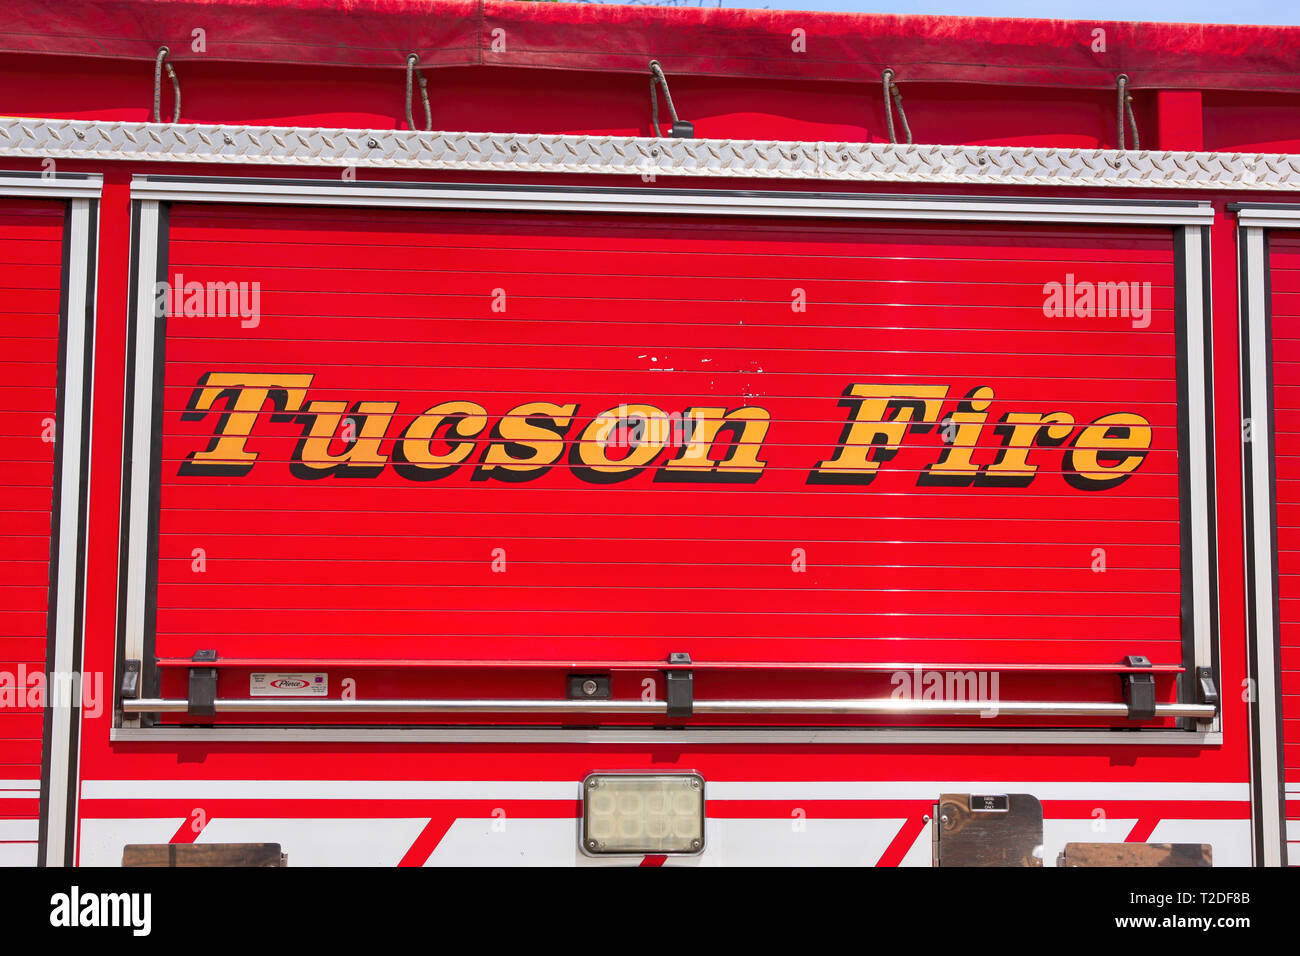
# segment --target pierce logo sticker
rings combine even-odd
[[[309,696],[322,697],[328,695],[328,679],[326,673],[251,673],[250,678],[250,696]]]

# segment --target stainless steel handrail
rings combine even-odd
[[[982,715],[1117,718],[1128,718],[1129,710],[1125,703],[1033,701],[956,701],[864,698],[860,699],[739,699],[693,700],[694,715],[825,714],[858,715],[972,716]],[[664,715],[668,710],[666,701],[518,699],[376,699],[372,700],[254,699],[219,699],[214,702],[215,712],[231,714],[266,713],[338,714],[353,713],[582,713]],[[125,699],[122,710],[128,713],[187,713],[190,708],[188,699]],[[1154,717],[1212,719],[1218,710],[1214,704],[1156,704]]]
[[[476,699],[374,699],[368,700],[254,699],[217,699],[213,708],[219,713],[420,713],[434,712],[457,713],[488,713],[511,712],[550,713],[590,712],[644,714],[664,714],[667,709],[666,702],[634,700]],[[137,699],[123,701],[123,711],[130,713],[187,713],[190,708],[187,699]]]

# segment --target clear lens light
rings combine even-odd
[[[696,774],[590,774],[583,782],[583,847],[589,854],[642,854],[699,853],[704,847],[704,780]]]

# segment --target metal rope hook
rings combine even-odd
[[[426,119],[425,131],[431,131],[432,127],[431,109],[427,91],[427,82],[423,74],[416,71],[419,60],[418,54],[410,53],[407,58],[406,81],[405,114],[409,129],[415,130],[412,111],[412,102],[413,80],[418,80],[422,100]]]
[[[155,67],[153,107],[153,121],[161,124],[161,77],[164,66],[173,86],[174,94],[174,108],[171,122],[174,124],[179,122],[181,111],[181,92],[178,78],[172,64],[166,61],[170,51],[168,47],[164,45],[159,48],[156,59]]]
[[[652,129],[652,136],[660,137],[664,135],[659,125],[657,87],[662,87],[672,122],[669,136],[675,138],[694,138],[694,129],[692,123],[680,120],[672,100],[665,74],[659,61],[653,60],[649,62]]]
[[[895,74],[892,69],[886,68],[882,73],[882,83],[884,95],[884,104],[888,131],[891,143],[898,144],[895,132],[893,117],[893,108],[891,108],[891,96],[897,109],[906,139],[906,145],[913,145],[913,138],[903,108],[901,92],[898,87],[893,81]]]
[[[1134,151],[1140,149],[1138,131],[1132,107],[1132,96],[1127,92],[1129,79],[1126,74],[1120,74],[1117,79],[1117,107],[1118,149],[1126,150],[1125,123],[1126,115],[1131,131]]]

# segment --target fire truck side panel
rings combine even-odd
[[[183,121],[363,130],[396,168],[262,161],[205,130],[223,161],[197,164],[158,144],[153,164],[62,128],[56,178],[91,172],[104,178],[92,242],[93,354],[73,375],[60,328],[65,201],[0,198],[0,455],[0,670],[72,668],[103,679],[98,698],[57,727],[36,708],[0,709],[0,862],[119,866],[127,843],[276,842],[294,865],[611,864],[581,852],[582,777],[596,771],[697,772],[706,780],[705,852],[668,864],[932,865],[932,808],[941,793],[1033,794],[1043,805],[1045,866],[1070,842],[1211,843],[1215,866],[1256,864],[1297,855],[1296,552],[1290,392],[1300,246],[1281,229],[1269,233],[1271,304],[1281,678],[1249,668],[1270,638],[1247,639],[1265,584],[1245,525],[1272,501],[1243,485],[1242,354],[1236,204],[1268,193],[1139,185],[1077,186],[1072,176],[972,179],[924,163],[872,181],[836,181],[836,144],[888,144],[880,85],[862,64],[914,51],[900,80],[916,140],[1004,148],[1116,148],[1114,70],[1078,25],[985,24],[960,41],[875,20],[830,21],[815,56],[792,56],[789,13],[700,29],[700,11],[633,11],[613,50],[599,11],[446,1],[441,18],[363,0],[347,18],[319,9],[289,38],[265,10],[211,3],[210,50],[190,53],[178,6],[158,13],[186,91]],[[121,685],[128,659],[143,662],[142,697],[187,698],[192,654],[216,649],[219,698],[251,699],[253,674],[322,674],[328,698],[564,698],[568,662],[613,664],[617,697],[662,696],[667,654],[692,653],[696,698],[888,698],[917,666],[999,674],[1002,700],[1119,702],[1124,655],[1151,659],[1158,703],[1199,700],[1193,665],[1207,659],[1221,700],[1214,722],[1038,717],[456,715],[123,715]],[[1114,25],[1114,48],[1127,50],[1142,149],[1090,158],[1103,171],[1171,150],[1300,152],[1290,35]],[[786,193],[1019,202],[1026,208],[1102,199],[1159,207],[1208,201],[1214,214],[1192,223],[907,220],[442,204],[437,208],[246,200],[247,180],[404,188],[618,189],[633,197],[724,191],[798,208]],[[0,12],[0,75],[6,115],[130,123],[152,118],[147,85],[158,38],[136,22],[98,23],[95,56],[57,36],[33,48],[30,25]],[[538,136],[646,136],[646,62],[667,35],[677,47],[662,55],[678,108],[731,170],[674,176],[677,152],[644,153],[645,177],[601,165],[608,140],[540,140],[573,165],[544,167],[527,158]],[[432,128],[506,133],[459,155],[435,133],[410,163],[392,150],[409,41],[431,83]],[[1005,416],[1055,415],[1063,432],[1026,445],[1032,471],[1002,485],[972,477],[943,427],[986,416],[971,459],[987,467],[1013,442]],[[812,145],[808,166],[759,181],[744,161],[770,139]],[[137,198],[162,173],[230,188],[223,202]],[[1129,309],[1089,313],[1077,296],[1103,282],[1129,289]],[[880,384],[922,390],[851,432]],[[9,148],[0,165],[35,177],[47,171],[40,153]],[[1279,701],[1280,768],[1262,759],[1271,700]],[[620,408],[610,434],[629,441],[601,457],[600,413]],[[689,455],[690,435],[725,422],[701,459]],[[869,672],[790,667],[848,662],[894,665]],[[1274,836],[1265,825],[1279,786],[1290,790]],[[648,435],[658,453],[629,467]],[[1228,159],[1184,162],[1211,175]]]
[[[930,832],[924,820],[936,795],[948,789],[1022,791],[1039,795],[1047,818],[1044,855],[1049,865],[1066,841],[1203,840],[1214,844],[1218,864],[1250,862],[1249,801],[1241,733],[1228,732],[1221,744],[1156,745],[1126,733],[1119,745],[1092,740],[1046,745],[998,743],[999,730],[967,743],[944,732],[912,742],[825,746],[835,738],[812,732],[798,745],[762,730],[762,745],[684,738],[669,731],[541,731],[530,745],[518,731],[457,731],[456,744],[439,728],[399,732],[370,728],[230,731],[225,743],[204,743],[202,730],[144,728],[128,741],[108,742],[102,725],[82,767],[80,861],[116,866],[124,842],[271,840],[283,843],[295,862],[441,863],[502,861],[586,864],[576,845],[577,780],[594,769],[695,769],[708,779],[709,842],[702,863],[804,862],[928,865]],[[349,332],[347,313],[332,317],[315,308],[313,333],[277,346],[267,325],[237,331],[239,316],[222,317],[235,361],[287,351],[294,370],[325,367],[319,351],[308,366],[301,357],[324,345],[322,330],[333,327],[353,344],[374,333]],[[201,278],[212,262],[192,255],[213,241],[197,236],[236,211],[200,209],[207,222],[176,204],[171,211],[170,278]],[[171,427],[192,438],[182,454],[207,446],[213,424],[183,423],[179,414],[196,390],[187,380],[164,405],[163,448]],[[167,374],[180,350],[197,348],[204,326],[183,316],[168,323]],[[298,429],[277,433],[256,448],[273,459],[283,486]],[[274,257],[287,251],[263,241],[249,267],[262,277],[266,304],[274,299]],[[535,383],[512,376],[511,406],[554,384],[554,369],[540,362]],[[1054,240],[1074,237],[1074,259],[1082,268],[1099,247],[1095,231],[1053,229]],[[317,398],[346,403],[386,399],[359,379]],[[349,219],[341,214],[294,211],[272,220],[280,226],[332,219],[331,234]],[[173,630],[158,628],[159,649],[180,657],[200,646]],[[509,314],[476,327],[478,347],[512,330]],[[176,572],[159,580],[188,587],[193,548],[173,555]],[[303,553],[254,526],[243,535],[302,560]],[[921,232],[996,238],[997,229],[927,226]],[[417,233],[432,239],[455,232],[457,216],[439,214],[443,233],[426,226]],[[435,401],[460,396],[427,393],[421,381],[412,418]],[[1225,702],[1224,726],[1231,732],[1244,711],[1232,697]],[[899,247],[900,237],[873,225],[838,243],[883,234]],[[668,406],[666,387],[649,383],[637,391]],[[1228,655],[1223,680],[1240,682],[1240,657]],[[164,483],[163,508],[184,488],[177,476]],[[1005,311],[1043,325],[1041,306]],[[584,226],[546,223],[556,242]],[[562,320],[546,330],[542,345],[573,330]],[[1216,377],[1220,416],[1233,423],[1234,406],[1222,407],[1224,380]],[[617,258],[605,224],[598,249],[606,259]],[[213,606],[204,620],[218,622],[239,608]],[[408,214],[384,213],[375,222],[390,230]],[[1143,343],[1130,319],[1115,337]],[[673,241],[702,244],[699,234],[677,228]],[[399,281],[429,282],[425,271],[407,268]],[[1133,239],[1110,234],[1110,244],[1133,249]],[[482,388],[483,376],[458,382],[459,389]],[[492,285],[486,283],[479,309],[490,310]],[[678,282],[717,270],[683,270]],[[419,328],[407,318],[391,316],[379,320]],[[961,277],[946,265],[940,272],[952,285]],[[544,280],[563,283],[564,271],[551,271]],[[509,688],[511,678],[496,676],[493,688]],[[1080,235],[1093,237],[1085,255],[1078,245]],[[948,549],[957,557],[978,538]],[[804,239],[827,229],[804,225]],[[303,496],[282,499],[301,511]],[[751,226],[745,242],[760,242]],[[644,222],[639,235],[656,235]],[[287,642],[276,657],[295,651]],[[1147,387],[1125,380],[1123,389]],[[563,402],[567,394],[541,396]]]
[[[826,749],[826,744],[811,744],[817,735],[804,738],[805,744],[779,743],[780,737],[768,736],[764,744],[727,743],[717,737],[706,742],[690,743],[674,736],[656,738],[651,730],[621,745],[615,731],[554,731],[550,742],[525,743],[519,731],[501,731],[497,737],[470,729],[460,743],[448,743],[445,734],[431,727],[422,744],[419,729],[396,736],[368,737],[372,733],[384,734],[383,727],[315,731],[303,727],[298,733],[268,728],[234,731],[226,743],[206,743],[194,730],[144,727],[139,734],[155,733],[157,737],[133,737],[128,741],[109,741],[109,720],[90,723],[88,748],[83,752],[78,860],[86,864],[117,865],[123,845],[133,842],[165,842],[170,840],[281,841],[296,863],[329,862],[414,863],[514,860],[530,862],[587,864],[573,837],[579,803],[575,781],[594,769],[696,769],[708,779],[709,840],[702,862],[808,862],[928,865],[930,831],[924,820],[938,792],[968,789],[1035,793],[1043,801],[1046,819],[1044,858],[1050,865],[1067,841],[1204,841],[1214,844],[1217,864],[1248,863],[1252,859],[1245,741],[1240,734],[1243,707],[1233,695],[1226,695],[1222,744],[1158,744],[1124,737],[1118,753],[1114,743],[1072,741],[1051,746],[999,743],[976,725],[972,730],[984,734],[979,743],[963,743],[949,734],[899,746],[897,738],[892,743],[857,744]],[[1163,315],[1156,288],[1172,288],[1170,258],[1159,259],[1161,230],[1110,230],[1099,243],[1097,230],[1051,228],[1012,233],[1023,247],[1015,257],[1033,263],[1033,233],[1047,233],[1056,244],[1072,249],[1071,258],[1048,259],[1058,280],[1036,272],[1029,281],[1062,281],[1067,262],[1083,268],[1096,255],[1113,255],[1116,250],[1152,249],[1158,255],[1144,266],[1151,275],[1155,297],[1150,344],[1134,329],[1131,319],[1105,337],[1084,327],[1074,331],[1053,329],[1041,309],[1002,307],[1025,323],[1017,332],[1015,326],[1000,326],[1004,334],[1063,337],[1085,335],[1137,344],[1115,350],[1149,364],[1163,353],[1171,361],[1167,314]],[[330,366],[328,354],[318,351],[328,343],[323,331],[330,328],[336,337],[364,349],[364,340],[374,333],[357,331],[356,319],[340,308],[332,317],[326,309],[301,310],[314,317],[313,332],[287,335],[279,345],[265,317],[259,327],[236,331],[239,316],[217,318],[227,324],[226,334],[204,336],[202,324],[181,316],[179,323],[168,322],[168,349],[163,374],[175,374],[182,352],[171,349],[193,349],[207,337],[218,348],[223,338],[236,351],[224,353],[228,364],[252,357],[264,362],[279,347],[292,362],[287,367],[276,359],[276,368],[313,370]],[[189,213],[182,204],[172,206],[172,247],[169,249],[168,277],[202,278],[212,259],[200,260],[193,254],[212,240],[198,237],[225,216],[247,215],[246,211],[205,208]],[[554,364],[515,362],[516,365],[535,365],[540,371],[528,373],[526,368],[511,372],[507,406],[528,400],[572,401],[584,406],[613,393],[606,404],[615,404],[627,385],[602,390],[589,367],[579,377],[582,387],[595,394],[574,394],[574,386],[557,393]],[[988,241],[999,236],[999,228],[869,226],[844,239],[842,227],[799,226],[803,238],[828,232],[836,243],[871,241],[862,237],[883,236],[904,252],[915,235],[939,236],[951,245],[955,233]],[[237,367],[234,364],[192,370],[196,381],[179,381],[175,393],[164,400],[163,446],[166,449],[170,428],[192,439],[173,458],[207,447],[214,421],[187,424],[179,419],[184,405],[194,393],[198,374]],[[1216,431],[1220,445],[1236,436],[1234,365],[1216,358]],[[342,382],[328,393],[307,397],[344,402],[394,400],[379,386],[393,380],[376,375],[395,360],[384,356],[366,380]],[[265,535],[261,525],[252,526],[243,539],[260,543],[235,560],[257,560],[265,554],[284,553],[299,560],[320,561],[324,552],[305,554],[283,535]],[[481,350],[525,327],[528,305],[547,304],[544,295],[523,296],[519,326],[509,326],[509,311],[494,324],[479,321],[468,344]],[[412,391],[419,399],[405,414],[413,418],[438,400],[472,398],[486,381],[483,377],[445,381],[452,384],[445,395],[420,381]],[[279,244],[261,241],[253,247],[261,254],[244,266],[263,281],[264,300],[269,310],[285,274],[273,272]],[[269,495],[290,482],[285,476],[299,429],[266,434],[276,437],[259,450],[274,459],[279,475],[258,493]],[[189,569],[200,544],[170,554],[171,566],[160,562],[159,585],[173,585],[176,592],[195,584]],[[669,394],[681,404],[695,399],[678,389],[668,389],[651,378],[668,373],[640,371],[634,394],[673,411]],[[438,214],[441,233],[427,223],[417,232],[431,242],[439,236],[460,237],[454,251],[459,256],[475,254],[456,215]],[[185,656],[201,646],[178,628],[158,627],[159,655]],[[961,365],[943,354],[927,360],[941,363],[932,369],[927,381],[938,381],[944,373],[960,380],[963,394],[982,382],[972,368],[962,375]],[[282,229],[287,222],[318,224],[333,217],[331,231],[362,215],[290,210],[273,220]],[[1066,681],[1056,690],[1063,696],[1077,695],[1081,686],[1102,697],[1119,693],[1114,676],[1101,683],[1091,678]],[[961,558],[962,548],[982,546],[979,536],[968,536],[934,553],[950,555],[953,564],[978,570],[978,562]],[[270,632],[272,617],[226,626],[220,636],[262,635],[263,641]],[[563,336],[574,334],[573,320],[547,323],[545,333],[550,338],[528,340],[527,345],[564,345]],[[1222,664],[1225,686],[1240,685],[1242,664],[1239,652],[1227,653]],[[590,222],[579,227],[557,220],[546,223],[546,235],[556,239],[595,228]],[[166,510],[172,502],[183,502],[180,476],[167,476],[160,501]],[[1155,373],[1153,381],[1126,379],[1119,386],[1123,397],[1138,397],[1137,391],[1155,389],[1162,373]],[[598,245],[587,247],[608,261],[621,254],[610,235],[608,224],[602,231]],[[1019,647],[1023,659],[1050,664],[1055,658],[1030,639]],[[503,484],[503,491],[554,497],[566,486],[546,489],[539,478],[536,487]],[[230,620],[241,604],[211,607],[203,619],[207,626]],[[1216,476],[1221,502],[1239,479],[1220,460]],[[979,285],[946,262],[937,273],[951,286]],[[491,313],[492,289],[503,288],[496,279],[484,283],[476,304],[486,319]],[[510,675],[489,675],[491,693],[503,693],[521,688]],[[109,463],[115,456],[98,461],[96,478],[111,487],[118,477]],[[413,214],[386,212],[375,221],[381,234]],[[698,231],[672,230],[672,240],[700,246],[706,241]],[[1229,573],[1219,566],[1221,602],[1229,602],[1234,584]],[[1057,658],[1055,662],[1100,661],[1114,655],[1117,647],[1088,656]],[[429,282],[427,270],[386,270],[404,276],[401,282]],[[111,647],[96,645],[87,655],[113,668]],[[122,402],[120,371],[115,383],[103,385],[107,401]],[[199,479],[233,495],[240,479]],[[988,339],[995,336],[972,316],[970,329],[958,333]],[[109,505],[114,513],[107,521],[99,511],[102,530],[119,535],[115,500]],[[1219,507],[1220,535],[1231,535],[1232,509]],[[557,290],[568,273],[554,268],[535,281],[549,282]],[[260,593],[253,579],[227,577],[244,594]],[[691,280],[694,274],[711,275],[718,269],[684,270],[662,282]],[[753,276],[750,282],[770,280],[771,270],[760,271],[742,263],[740,274]],[[645,654],[672,649],[643,637],[635,649]],[[305,497],[270,499],[284,512],[285,502],[301,513]],[[1139,405],[1159,421],[1158,391]],[[124,362],[125,352],[97,356],[101,370],[105,364]],[[649,239],[631,249],[638,257],[657,254]],[[347,589],[370,582],[339,575],[335,586]],[[374,319],[402,324],[408,335],[418,326],[402,316]],[[906,495],[922,504],[943,500],[942,494]],[[1005,268],[1002,258],[983,252],[988,269]],[[429,484],[437,488],[440,501],[456,475]],[[749,226],[744,241],[753,247],[764,233]],[[298,652],[298,646],[285,642],[273,656],[284,657]],[[652,222],[639,224],[661,244],[669,231],[654,232]],[[980,500],[994,505],[1009,493],[997,489]],[[310,485],[311,493],[340,494],[319,481]],[[594,279],[568,292],[570,295],[599,289]],[[773,297],[773,309],[790,310],[790,299]],[[375,480],[392,482],[403,495],[409,490],[396,483],[394,471]],[[474,272],[457,271],[445,281],[464,282]],[[597,487],[595,491],[627,495],[618,485]],[[227,574],[220,561],[210,561],[208,573]],[[1232,628],[1225,626],[1224,643],[1239,640]],[[463,480],[461,496],[474,492],[474,482]],[[161,603],[159,621],[169,620],[169,605]],[[1045,675],[1036,686],[1039,690],[1054,686]],[[798,323],[809,322],[805,314],[789,311]],[[806,685],[805,693],[816,695],[823,686]],[[828,407],[844,384],[823,399]],[[349,548],[365,544],[349,533]],[[819,448],[809,450],[819,462],[826,454]],[[459,338],[443,349],[466,348]],[[659,316],[648,311],[640,317],[653,323]],[[1031,580],[1017,578],[1016,586],[1028,589]],[[650,289],[650,297],[667,297],[661,289]],[[100,593],[99,606],[116,607]],[[820,282],[843,281],[834,272]],[[252,655],[258,648],[252,642],[242,649]],[[812,643],[798,649],[806,653],[816,653]],[[412,482],[414,494],[430,489]],[[536,507],[534,513],[544,516],[555,512]],[[571,477],[561,471],[552,475],[558,481]],[[549,254],[547,249],[531,248],[534,255]],[[210,529],[208,533],[233,529],[239,525]],[[490,249],[478,231],[480,249]],[[795,651],[787,648],[786,659],[797,659]],[[827,435],[832,449],[839,433]],[[697,348],[692,357],[711,357]],[[1172,692],[1172,683],[1162,683],[1163,692]],[[579,643],[567,648],[570,653],[584,648]],[[750,333],[761,343],[762,329]],[[250,247],[231,242],[233,251]],[[168,520],[185,517],[183,508]],[[909,341],[904,353],[918,351]],[[491,549],[480,560],[489,565]],[[906,261],[916,254],[890,257]],[[750,492],[762,493],[760,486],[746,488]],[[396,657],[401,646],[385,652]],[[1167,654],[1156,661],[1178,660]],[[1154,656],[1159,645],[1146,646]],[[743,382],[734,389],[743,397]],[[1090,561],[1093,549],[1087,548],[1085,558]],[[467,643],[458,649],[464,653],[471,649]],[[607,265],[607,273],[623,275]],[[827,426],[833,420],[822,411]],[[712,345],[714,356],[723,346]],[[701,334],[698,323],[690,331]],[[1235,329],[1228,331],[1235,345]],[[810,469],[816,462],[800,462]],[[1129,547],[1142,542],[1130,538]],[[355,257],[355,239],[349,253]]]

